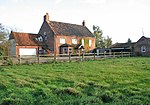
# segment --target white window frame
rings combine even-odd
[[[92,40],[90,38],[89,43],[89,47],[93,46],[92,45]]]
[[[60,38],[60,42],[61,44],[65,44],[65,39],[64,38]]]
[[[146,52],[146,46],[141,46],[141,52]]]
[[[81,41],[83,46],[84,46],[84,39],[81,40],[83,41]]]
[[[38,36],[38,41],[42,42],[43,40],[42,36],[40,36],[39,38]]]
[[[77,44],[77,39],[72,39],[72,44]]]
[[[46,35],[46,32],[44,32],[44,35]]]

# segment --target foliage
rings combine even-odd
[[[8,54],[8,44],[9,46],[7,39],[8,41],[9,31],[5,26],[3,26],[0,22],[0,56],[2,56],[3,54],[3,56]]]
[[[9,32],[7,28],[0,23],[0,41],[4,41],[8,39],[8,36]]]
[[[149,99],[150,95],[150,88],[149,90],[150,82],[150,58],[118,58],[114,59],[105,59],[97,61],[89,61],[77,63],[78,62],[64,63],[57,63],[36,65],[22,65],[4,66],[0,67],[0,79],[1,77],[0,86],[0,104],[22,105],[69,105],[81,105],[79,104],[88,105],[145,105],[149,105],[150,101]]]
[[[104,38],[105,47],[108,48],[112,45],[112,37],[111,39],[108,35],[107,38]]]
[[[3,41],[0,46],[0,56],[8,56],[9,54],[8,55],[9,51],[9,47],[10,45],[9,41]]]
[[[8,56],[8,50],[10,45],[8,39],[9,41],[10,35],[10,29],[11,31],[15,31],[19,30],[15,27],[8,27],[4,26],[1,22],[0,25],[0,56],[4,55],[2,56]]]
[[[102,38],[103,32],[100,28],[101,27],[93,25],[93,29],[96,40],[96,47],[100,47],[100,48],[104,47],[103,36]]]
[[[96,41],[96,47],[103,48],[109,48],[110,46],[111,44],[112,46],[112,37],[111,39],[108,35],[107,38],[103,37],[102,34],[103,36],[103,31],[101,30],[99,26],[97,26],[93,25],[93,29],[94,33],[93,34],[95,35]]]
[[[84,46],[86,52],[88,52],[90,48],[89,45],[89,38],[84,38]],[[83,39],[82,37],[80,40],[80,43],[82,43],[82,39]]]

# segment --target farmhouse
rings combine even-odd
[[[95,47],[95,37],[85,25],[85,21],[83,21],[82,25],[73,24],[60,22],[53,21],[49,20],[49,15],[47,12],[45,16],[44,15],[44,20],[42,25],[40,29],[38,34],[23,33],[17,32],[11,32],[10,39],[11,46],[10,47],[10,55],[36,55],[40,53],[41,54],[59,54],[78,53],[82,51],[80,50],[84,51],[83,50],[87,52],[94,49]]]
[[[46,42],[48,48],[51,53],[54,53],[54,50],[56,54],[60,54],[69,53],[78,52],[79,50],[77,49],[84,48],[86,52],[87,51],[93,50],[95,47],[95,38],[94,36],[85,25],[85,21],[83,21],[82,25],[71,24],[69,23],[58,22],[49,20],[49,16],[47,12],[46,15],[44,17],[44,21],[40,29],[39,33],[43,38],[44,42]]]

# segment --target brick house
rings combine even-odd
[[[130,52],[134,54],[132,55],[139,56],[150,56],[150,38],[148,38],[144,36],[142,36],[137,42],[129,43],[117,43],[110,46],[111,51],[114,52]]]
[[[142,36],[136,43],[134,46],[134,51],[135,55],[140,56],[150,56],[150,38],[148,38],[144,36]]]
[[[79,49],[84,48],[86,52],[87,51],[93,50],[95,47],[95,38],[94,36],[85,25],[85,21],[83,21],[82,25],[79,25],[67,23],[53,21],[49,20],[49,16],[47,12],[46,15],[44,17],[44,21],[40,29],[38,34],[40,34],[45,42],[50,52],[52,53],[56,52],[56,54],[62,54],[72,52],[70,53],[75,53],[79,51]]]
[[[9,42],[10,40],[10,48],[9,55],[17,56],[20,55],[37,55],[39,53],[45,53],[41,51],[44,51],[40,49],[44,48],[44,46],[46,47],[45,43],[43,43],[43,41],[40,35],[36,34],[25,33],[17,32],[11,32],[10,38]],[[46,48],[45,51],[46,53]]]
[[[11,42],[10,51],[10,55],[36,55],[40,53],[43,54],[43,53],[52,54],[60,54],[77,53],[81,51],[81,49],[87,52],[94,49],[95,47],[95,38],[94,36],[85,25],[85,22],[83,21],[82,25],[73,24],[60,22],[52,21],[49,20],[49,16],[47,12],[46,15],[44,17],[44,21],[40,29],[38,34],[23,33],[13,32],[11,33],[10,38],[10,44]]]

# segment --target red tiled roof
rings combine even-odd
[[[38,36],[40,35],[36,34],[24,33],[16,32],[12,32],[11,34],[11,38],[15,39],[17,45],[24,46],[33,46],[44,45],[44,43],[42,42],[37,41],[36,38],[40,37]]]
[[[60,35],[74,36],[89,37],[94,37],[94,36],[89,30],[86,26],[79,25],[67,23],[53,21],[49,21],[49,24],[52,29],[53,30],[55,34]]]

